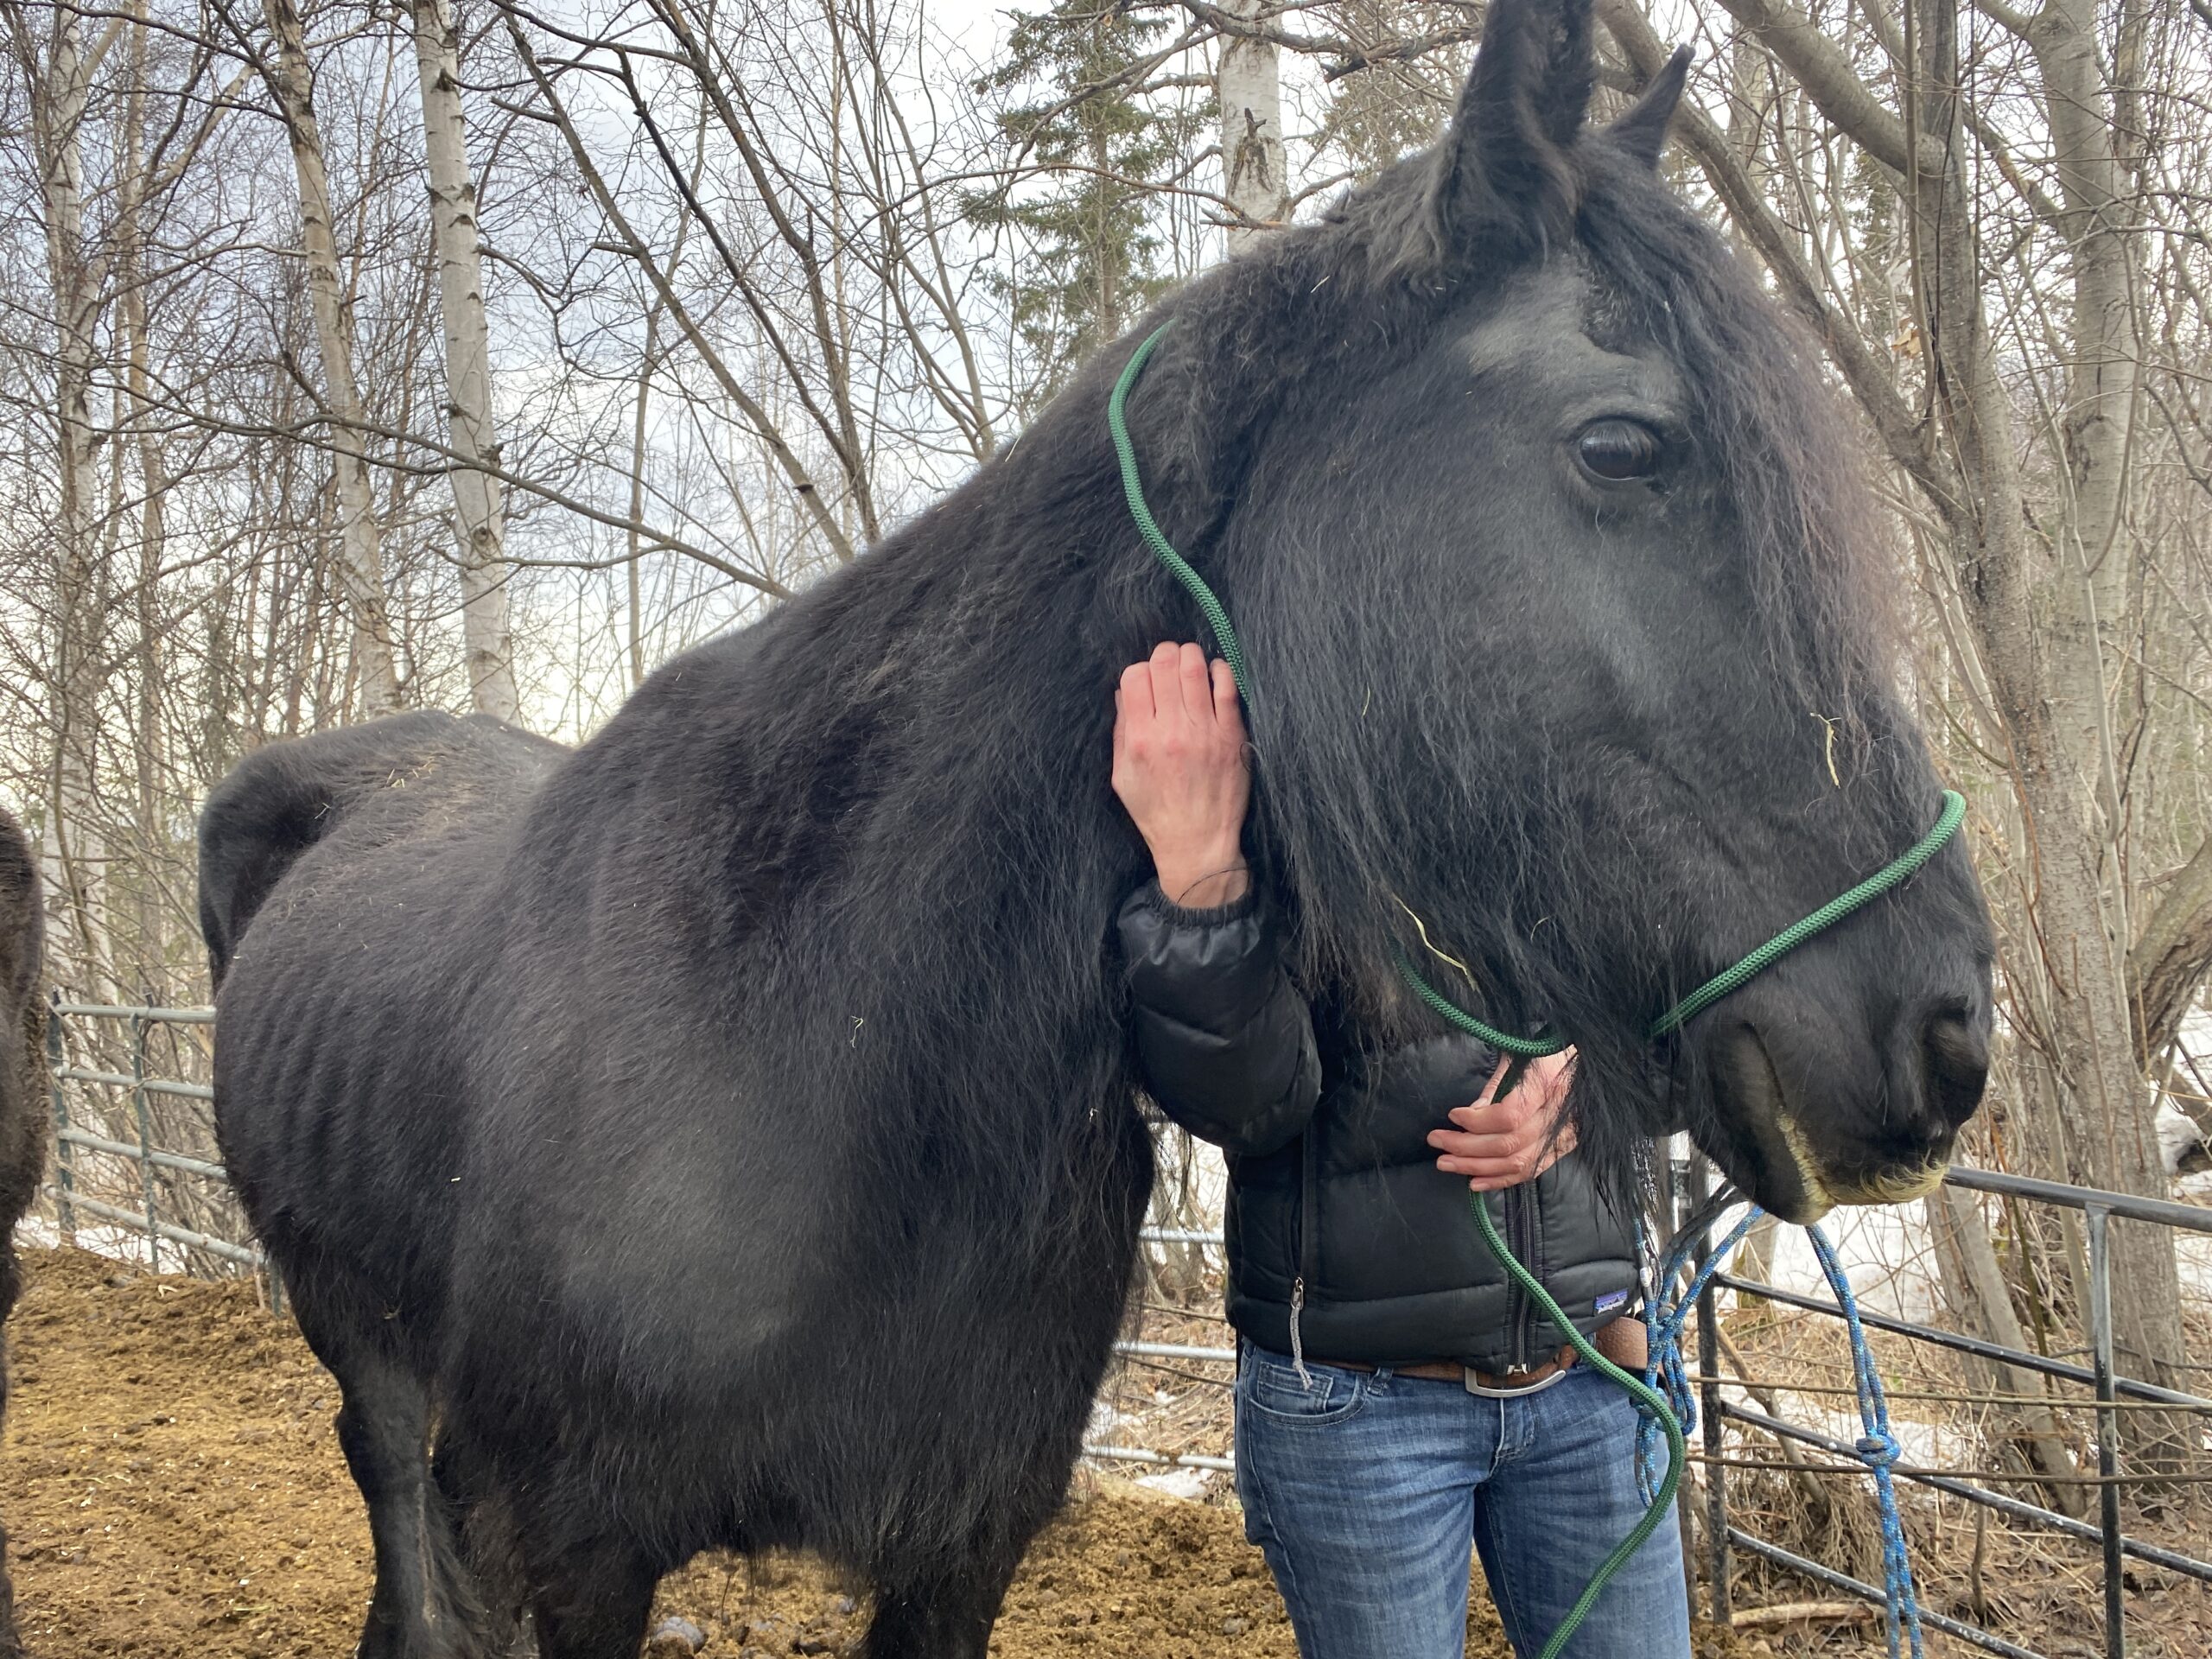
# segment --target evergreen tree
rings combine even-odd
[[[1089,351],[1116,336],[1173,279],[1160,266],[1161,243],[1151,223],[1152,197],[1181,169],[1206,111],[1162,110],[1142,95],[1144,60],[1166,24],[1105,0],[1058,0],[1048,10],[1017,13],[1001,66],[976,85],[980,95],[1027,99],[996,111],[1001,131],[1041,175],[1027,173],[1020,184],[969,201],[968,213],[977,223],[1014,230],[1029,245],[1016,279],[1001,281],[1018,333],[1038,367],[1039,397],[1048,396]]]

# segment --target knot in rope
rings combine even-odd
[[[1885,1395],[1877,1364],[1863,1329],[1854,1294],[1839,1258],[1823,1230],[1815,1224],[1805,1230],[1848,1328],[1853,1358],[1854,1382],[1862,1432],[1855,1449],[1871,1471],[1875,1485],[1883,1538],[1886,1649],[1890,1659],[1900,1659],[1901,1634],[1908,1638],[1911,1659],[1923,1659],[1923,1633],[1919,1610],[1891,1471],[1902,1451],[1890,1427]]]
[[[1853,1448],[1873,1479],[1882,1534],[1886,1645],[1889,1659],[1923,1659],[1922,1624],[1892,1473],[1904,1451],[1891,1428],[1879,1372],[1861,1323],[1854,1294],[1834,1249],[1820,1227],[1804,1230],[1848,1327],[1861,1432]],[[1731,1253],[1764,1212],[1753,1206],[1692,1271],[1704,1229],[1693,1224],[1671,1242],[1644,1290],[1650,1342],[1644,1381],[1667,1402],[1687,1434],[1698,1423],[1697,1395],[1691,1387],[1681,1341],[1688,1316]],[[1656,1491],[1656,1413],[1640,1402],[1636,1473],[1648,1503]],[[1649,1263],[1653,1255],[1639,1217],[1638,1255]]]
[[[1870,1468],[1886,1471],[1902,1458],[1902,1448],[1894,1437],[1886,1433],[1861,1436],[1854,1444],[1857,1454]]]

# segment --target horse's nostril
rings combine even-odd
[[[1931,1017],[1923,1028],[1922,1039],[1929,1107],[1947,1131],[1955,1131],[1973,1116],[1981,1100],[1988,1067],[1988,1039],[1986,1029],[1961,1013],[1945,1012]]]

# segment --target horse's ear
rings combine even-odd
[[[1629,109],[1605,129],[1607,140],[1656,172],[1671,121],[1681,99],[1694,54],[1688,45],[1678,48]]]
[[[1574,207],[1574,174],[1567,156],[1583,124],[1595,83],[1591,0],[1492,0],[1472,70],[1440,155],[1433,198],[1441,243],[1449,251],[1493,242],[1502,232],[1516,242],[1541,241],[1560,229]]]

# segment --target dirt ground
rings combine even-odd
[[[340,1659],[351,1654],[369,1586],[367,1531],[329,1428],[336,1390],[288,1324],[263,1312],[248,1287],[144,1274],[80,1251],[28,1252],[26,1294],[11,1325],[16,1383],[0,1475],[0,1515],[11,1537],[21,1627],[35,1659]],[[992,1651],[1010,1659],[1113,1655],[1117,1659],[1295,1659],[1291,1631],[1258,1553],[1244,1544],[1235,1512],[1089,1478],[1067,1515],[1039,1541],[1010,1597]],[[702,1653],[746,1659],[840,1650],[861,1634],[862,1614],[806,1563],[704,1560],[666,1583],[656,1617],[687,1619],[706,1637]],[[1506,1653],[1487,1607],[1478,1611],[1471,1654],[1499,1659]]]
[[[27,1291],[10,1328],[16,1382],[0,1471],[0,1513],[11,1539],[20,1622],[34,1659],[340,1659],[351,1654],[369,1587],[369,1546],[360,1508],[330,1433],[337,1393],[289,1323],[263,1311],[248,1285],[148,1274],[79,1250],[26,1252]],[[1234,1505],[1185,1502],[1085,1472],[1065,1515],[1038,1541],[1010,1595],[991,1650],[1004,1659],[1082,1655],[1096,1659],[1296,1659],[1290,1629],[1259,1554],[1244,1543]],[[654,1618],[695,1626],[703,1655],[743,1659],[845,1651],[860,1637],[866,1613],[810,1563],[708,1559],[666,1581]],[[1876,1628],[1840,1623],[1735,1637],[1701,1626],[1700,1659],[1880,1651]],[[1469,1659],[1510,1659],[1493,1613],[1478,1592],[1469,1625]],[[655,1659],[693,1649],[655,1643]]]

